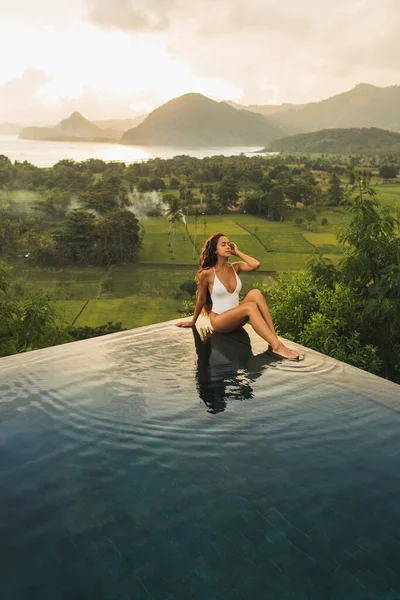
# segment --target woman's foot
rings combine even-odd
[[[279,358],[294,361],[299,361],[304,359],[304,355],[302,355],[297,352],[293,351],[280,342],[278,346],[274,348],[271,346],[269,346],[268,351],[275,356]]]

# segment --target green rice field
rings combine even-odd
[[[336,242],[336,234],[348,217],[342,208],[324,208],[320,211],[311,231],[307,230],[306,223],[296,224],[295,219],[302,216],[302,210],[292,211],[284,222],[272,222],[258,216],[235,213],[199,217],[196,224],[194,217],[188,216],[186,229],[181,222],[177,224],[176,233],[175,254],[169,244],[169,221],[163,217],[150,217],[141,222],[144,229],[143,247],[136,264],[106,268],[83,268],[79,267],[59,269],[33,267],[22,258],[9,261],[13,279],[24,281],[32,291],[46,290],[51,293],[62,322],[94,326],[100,325],[110,321],[122,321],[123,326],[131,328],[180,317],[183,297],[178,297],[180,284],[193,279],[197,269],[199,252],[206,238],[213,233],[223,232],[238,245],[239,250],[257,258],[262,264],[257,272],[242,275],[244,294],[258,283],[272,283],[278,272],[295,272],[304,268],[309,261],[320,254],[337,262],[343,250]],[[381,202],[395,209],[400,205],[400,185],[376,185],[377,197]],[[34,194],[19,192],[14,199],[27,204],[37,199]],[[321,225],[322,218],[327,219],[327,224]]]

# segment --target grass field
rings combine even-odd
[[[348,218],[343,209],[339,207],[321,209],[311,231],[307,231],[305,224],[297,225],[295,219],[302,216],[302,210],[292,211],[284,222],[272,222],[256,216],[236,213],[198,217],[196,228],[194,217],[189,216],[187,226],[190,237],[182,224],[177,224],[175,258],[168,243],[169,223],[165,217],[148,218],[142,222],[145,232],[142,251],[135,265],[104,268],[72,268],[56,269],[31,267],[24,259],[14,259],[8,262],[12,269],[12,278],[24,280],[32,291],[47,290],[51,292],[62,322],[96,326],[111,321],[122,321],[124,327],[136,327],[179,317],[181,300],[176,298],[181,283],[193,279],[197,269],[199,251],[207,236],[220,231],[226,233],[244,253],[257,257],[261,263],[260,271],[250,274],[243,274],[243,294],[257,283],[271,283],[278,272],[286,271],[293,272],[303,269],[308,261],[320,253],[334,261],[339,260],[342,249],[336,242],[336,234]],[[376,185],[377,196],[381,203],[395,208],[400,206],[400,185]],[[26,206],[37,200],[37,194],[30,192],[12,192],[13,200]],[[196,247],[193,255],[193,240],[196,233]],[[325,225],[321,223],[323,217],[329,222]]]
[[[180,317],[181,302],[174,299],[154,298],[135,296],[136,297],[91,299],[87,301],[65,300],[57,300],[52,302],[58,313],[60,322],[66,325],[85,326],[85,325],[94,327],[105,324],[109,321],[122,322],[123,327],[130,328],[143,326]]]
[[[381,204],[389,206],[394,209],[400,209],[400,183],[398,184],[389,184],[377,185],[373,187],[377,194],[377,197]]]
[[[296,225],[293,218],[278,224],[255,216],[235,213],[198,218],[196,248],[193,257],[193,242],[196,226],[193,217],[188,217],[188,235],[182,223],[177,224],[175,258],[173,258],[168,241],[169,222],[163,217],[148,218],[144,222],[145,232],[142,251],[136,264],[106,268],[43,268],[33,267],[23,259],[10,260],[13,278],[25,281],[32,291],[46,290],[51,293],[62,323],[96,326],[111,321],[122,321],[124,327],[136,327],[179,317],[182,301],[176,297],[180,284],[193,279],[198,268],[198,252],[207,237],[213,232],[224,231],[244,253],[257,257],[261,263],[260,271],[250,274],[243,274],[243,294],[259,283],[272,283],[277,271],[297,271],[305,267],[308,261],[320,252],[328,252],[334,256],[339,247],[334,244],[336,236],[332,232],[343,216],[340,212],[324,211],[324,215],[328,220],[328,227],[316,224],[314,233],[306,231],[305,227]]]

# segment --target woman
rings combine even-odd
[[[198,285],[198,295],[193,317],[190,321],[182,321],[176,324],[180,327],[193,327],[202,310],[209,316],[211,325],[215,331],[223,333],[234,331],[242,326],[249,320],[254,330],[268,343],[273,354],[282,359],[297,361],[303,358],[299,353],[292,351],[279,340],[275,332],[271,316],[262,294],[259,290],[255,289],[250,291],[239,305],[239,295],[242,285],[237,273],[254,271],[260,267],[259,261],[239,251],[235,243],[231,242],[224,234],[219,233],[211,236],[205,243],[200,256],[200,267],[196,277]],[[232,254],[243,260],[230,264],[229,258]]]

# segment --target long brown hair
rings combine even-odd
[[[219,238],[226,235],[223,233],[217,233],[210,236],[205,242],[200,254],[199,264],[199,268],[195,277],[195,281],[199,284],[199,277],[202,271],[212,269],[216,264],[218,259],[216,251]],[[212,301],[208,288],[207,291],[206,303],[201,312],[208,317],[211,312],[212,308]]]

